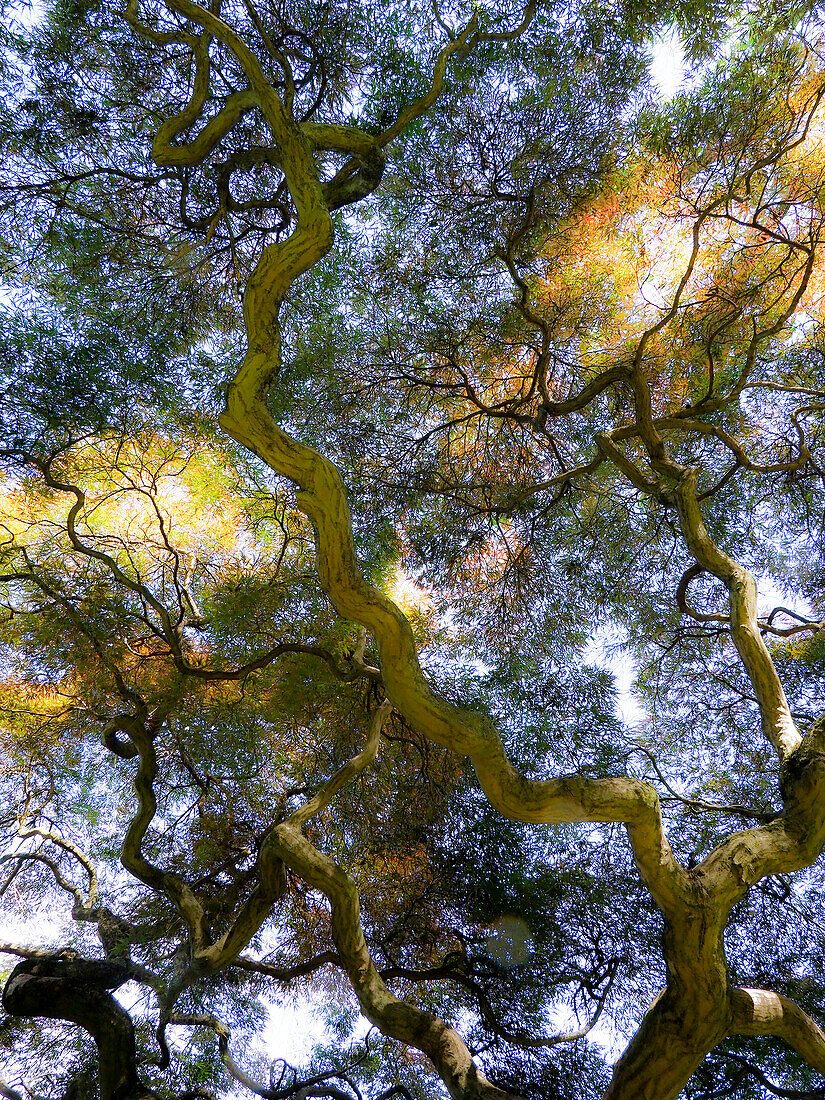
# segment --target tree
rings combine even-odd
[[[503,1098],[821,1095],[825,1061],[819,856],[825,843],[823,588],[822,95],[817,13],[675,4],[671,9],[428,4],[129,2],[122,12],[96,0],[58,0],[34,30],[7,23],[4,68],[3,258],[13,289],[4,324],[3,703],[6,899],[49,911],[48,947],[17,934],[3,991],[6,1095],[132,1098],[227,1095]],[[327,1002],[327,1039],[301,1067],[241,1056],[267,1002],[307,988]],[[643,94],[646,39],[662,21],[679,25],[695,60],[693,88],[664,107]],[[602,630],[634,661],[645,720],[623,726],[610,675],[587,664],[588,642]],[[602,1021],[630,1040],[610,1073],[590,1033]],[[759,606],[757,584],[783,594],[777,607]]]

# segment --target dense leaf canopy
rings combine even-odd
[[[0,57],[0,371],[0,607],[0,892],[4,905],[0,1094],[8,1100],[175,1100],[223,1097],[456,1100],[648,1100],[825,1096],[825,905],[820,854],[825,843],[825,89],[821,13],[809,5],[579,0],[569,3],[324,0],[54,0],[41,11],[5,10]],[[687,57],[684,90],[665,103],[648,84],[651,42],[678,33]],[[315,1039],[273,1055],[281,1021],[312,1014]]]

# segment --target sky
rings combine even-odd
[[[663,99],[668,99],[678,91],[686,76],[684,51],[676,31],[672,31],[653,42],[652,59],[650,66],[650,73],[654,85]]]

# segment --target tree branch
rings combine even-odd
[[[802,1057],[806,1063],[820,1073],[825,1075],[825,1033],[813,1019],[791,999],[775,992],[762,989],[737,988],[731,995],[732,1017],[730,1034],[751,1035],[772,1035],[781,1039]]]
[[[5,985],[2,996],[3,1007],[13,1017],[43,1017],[77,1023],[92,1035],[98,1050],[101,1100],[156,1100],[154,1093],[143,1085],[138,1078],[134,1029],[130,1017],[109,991],[122,985],[129,977],[127,968],[119,964],[72,958],[52,954],[50,958],[28,959],[15,967]]]
[[[724,583],[729,593],[731,635],[758,701],[764,735],[774,747],[782,762],[800,745],[801,737],[794,723],[782,684],[761,633],[758,620],[756,584],[752,574],[718,547],[710,537],[704,523],[696,492],[698,477],[697,470],[688,470],[671,492],[677,507],[683,536],[699,567],[711,573]]]
[[[517,1100],[491,1084],[477,1068],[468,1049],[456,1032],[443,1021],[400,1000],[391,993],[377,971],[366,944],[360,919],[360,901],[356,886],[346,873],[310,843],[291,822],[284,822],[276,827],[268,840],[283,862],[315,889],[320,890],[330,902],[333,938],[339,955],[357,996],[363,1014],[385,1034],[422,1050],[431,1061],[455,1100]]]

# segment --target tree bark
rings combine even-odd
[[[80,1025],[93,1037],[98,1051],[101,1100],[156,1100],[156,1094],[142,1084],[138,1077],[134,1029],[131,1018],[110,992],[128,980],[128,971],[116,962],[74,959],[58,955],[49,958],[24,960],[14,968],[3,990],[2,1003],[5,1010],[14,1017],[40,1017],[61,1020]]]

